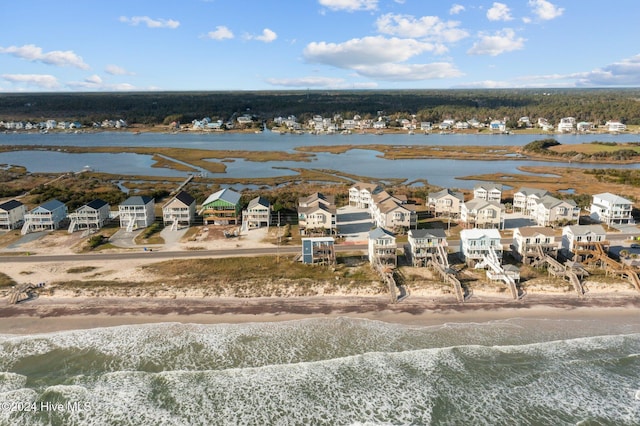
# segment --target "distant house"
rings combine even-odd
[[[78,230],[100,229],[110,220],[110,205],[105,201],[100,199],[96,199],[80,207],[73,213],[69,215],[70,222],[68,232],[72,233]]]
[[[271,220],[271,204],[266,198],[259,196],[250,200],[246,210],[243,211],[243,222],[248,229],[252,229],[264,227],[269,227]]]
[[[547,190],[532,188],[522,187],[514,194],[513,199],[513,205],[514,211],[519,211],[523,213],[528,214],[534,209],[540,199],[545,196],[550,194]]]
[[[601,225],[571,225],[563,227],[562,232],[562,242],[561,247],[565,254],[575,254],[574,260],[582,261],[586,254],[585,253],[596,249],[596,243],[606,244],[606,232]]]
[[[408,241],[410,249],[410,258],[413,266],[426,266],[428,261],[435,256],[439,246],[446,247],[447,245],[446,236],[443,229],[411,229],[408,233]]]
[[[497,229],[466,229],[461,231],[460,236],[460,253],[462,260],[468,264],[472,264],[482,260],[489,254],[491,250],[495,251],[500,259],[503,252],[500,233]]]
[[[302,238],[302,261],[306,264],[325,264],[330,265],[335,264],[335,260],[334,239],[331,237],[314,237],[310,238]]]
[[[196,212],[196,200],[188,193],[184,191],[181,191],[162,206],[163,218],[164,227],[171,224],[172,228],[177,229],[178,226],[183,225],[187,227],[194,223]]]
[[[573,117],[563,117],[565,118],[561,118],[559,123],[557,127],[557,131],[563,133],[569,132],[573,132],[575,128],[576,124],[576,119]]]
[[[0,204],[0,229],[10,230],[19,228],[24,223],[24,217],[27,212],[26,206],[21,202],[17,200],[10,200]]]
[[[536,205],[530,212],[531,219],[535,221],[538,226],[554,226],[560,224],[575,224],[579,222],[580,208],[573,200],[561,200],[549,195],[546,195],[537,201]]]
[[[488,201],[475,198],[462,204],[460,219],[467,227],[482,228],[497,228],[504,229],[505,213],[506,209],[504,205],[493,201]]]
[[[483,183],[474,186],[474,198],[500,203],[502,194],[503,186],[500,184],[487,184]]]
[[[395,236],[390,231],[379,227],[369,232],[368,239],[368,250],[369,260],[371,264],[379,264],[396,267],[397,263],[397,246]]]
[[[459,217],[462,203],[464,202],[464,195],[460,192],[456,192],[446,188],[440,191],[431,193],[428,194],[427,205],[435,217],[443,216],[448,217],[455,218]]]
[[[377,193],[381,191],[381,189],[379,185],[371,183],[358,182],[349,189],[349,205],[353,207],[367,209],[369,208],[372,201],[372,196]]]
[[[21,231],[22,235],[32,232],[47,230],[53,230],[58,229],[67,218],[68,214],[67,208],[65,204],[56,199],[53,199],[33,209],[28,213],[24,215],[24,223]]]
[[[337,231],[337,210],[334,201],[334,197],[326,196],[321,193],[315,193],[308,197],[298,199],[298,217],[299,231],[301,235],[307,235],[320,233],[326,235],[334,235]]]
[[[132,196],[119,205],[119,212],[120,228],[126,229],[129,232],[141,228],[147,227],[154,223],[155,219],[155,202],[153,197],[145,196]]]
[[[593,219],[606,224],[610,226],[614,224],[631,224],[635,222],[632,215],[633,203],[629,200],[624,198],[607,192],[594,195],[590,209],[590,217]]]
[[[204,225],[212,224],[217,225],[237,225],[239,221],[239,217],[241,212],[240,199],[242,195],[230,189],[221,189],[208,197],[203,203],[201,208],[199,214],[203,216]]]
[[[589,122],[578,122],[576,125],[576,130],[579,132],[586,132],[591,131],[594,127],[593,123]]]
[[[489,127],[492,132],[494,132],[505,133],[507,129],[506,127],[506,123],[504,121],[498,120],[493,120],[492,122],[491,120]]]
[[[605,124],[609,132],[621,132],[626,131],[626,125],[618,121],[607,121]]]
[[[520,227],[513,230],[513,239],[512,248],[514,257],[518,260],[526,264],[530,263],[531,260],[536,258],[541,253],[544,255],[548,254],[554,257],[556,257],[559,244],[556,240],[555,234],[553,230],[547,227]]]

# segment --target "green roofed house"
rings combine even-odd
[[[240,217],[241,210],[240,199],[241,195],[233,190],[227,189],[222,189],[211,195],[203,202],[202,207],[199,213],[203,218],[205,225],[211,224],[218,225],[237,225]]]

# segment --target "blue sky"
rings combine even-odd
[[[405,89],[575,87],[634,87],[640,85],[640,45],[639,2],[635,0],[511,0],[499,1],[381,0],[183,0],[179,2],[159,0],[21,0],[4,6],[0,38],[0,92],[43,91],[250,90],[315,89]]]

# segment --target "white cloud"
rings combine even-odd
[[[378,18],[376,22],[377,30],[381,33],[400,37],[415,38],[445,43],[453,43],[469,36],[467,32],[459,28],[460,23],[456,21],[442,21],[438,16],[425,16],[418,18],[408,15],[385,14]]]
[[[446,62],[438,62],[426,64],[404,64],[388,63],[370,66],[358,66],[353,68],[360,75],[371,78],[396,81],[414,81],[438,79],[451,78],[456,78],[464,75],[453,65]]]
[[[465,7],[463,5],[457,4],[453,4],[449,11],[449,14],[454,15],[456,15],[464,11],[465,11]]]
[[[509,7],[505,4],[497,2],[494,2],[491,8],[486,13],[487,18],[491,21],[508,21],[513,19],[511,15]]]
[[[532,9],[533,13],[538,16],[539,19],[544,20],[551,20],[556,18],[562,15],[564,11],[564,8],[560,8],[556,6],[550,2],[546,0],[529,0],[528,4]]]
[[[351,68],[358,65],[372,65],[384,63],[401,62],[426,51],[434,51],[435,45],[411,39],[387,38],[380,36],[357,38],[340,44],[321,42],[313,42],[308,44],[303,51],[304,58],[310,63],[322,63],[342,68]]]
[[[636,86],[640,85],[640,55],[634,56],[592,71],[576,74],[577,80],[576,85],[581,86]]]
[[[178,28],[180,24],[179,21],[174,20],[170,19],[153,19],[147,16],[138,16],[128,17],[122,16],[119,18],[120,22],[127,23],[133,26],[136,26],[140,24],[145,24],[149,28],[165,28],[174,29]]]
[[[119,66],[110,64],[105,67],[105,71],[107,74],[114,75],[135,75],[135,73],[129,71]]]
[[[475,42],[471,48],[467,53],[473,55],[487,55],[496,56],[506,52],[522,49],[524,46],[525,39],[520,37],[516,38],[515,32],[511,29],[506,28],[491,35],[483,32],[479,33],[479,41]]]
[[[257,36],[253,37],[255,40],[262,41],[266,43],[269,43],[277,39],[277,34],[273,31],[267,28],[265,28],[260,36]]]
[[[59,83],[55,77],[51,75],[35,74],[3,74],[1,77],[5,80],[17,84],[25,84],[29,86],[33,86],[44,89],[56,89],[60,87]]]
[[[336,11],[344,10],[350,12],[364,10],[377,10],[378,4],[378,0],[319,0],[319,4],[331,10]]]
[[[224,26],[217,26],[215,30],[207,33],[206,37],[211,39],[218,40],[232,39],[234,38],[234,34],[233,33],[228,27]]]
[[[528,24],[532,22],[531,18],[527,17],[523,17],[522,19],[523,23]]]
[[[51,65],[60,66],[70,66],[82,69],[88,69],[89,67],[80,56],[71,51],[57,51],[43,52],[41,48],[31,44],[19,47],[15,46],[11,46],[6,48],[0,47],[0,53],[5,53],[23,59],[34,62],[40,62]]]
[[[104,82],[100,76],[96,75],[91,75],[81,82],[70,82],[66,84],[70,87],[78,90],[105,91],[128,91],[137,90],[135,86],[127,83],[121,83],[111,84]]]
[[[306,76],[308,77],[294,78],[283,78],[281,79],[271,78],[264,80],[268,83],[275,86],[298,87],[333,87],[342,86],[345,84],[345,80],[341,78],[336,78],[312,76]]]

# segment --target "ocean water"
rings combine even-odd
[[[596,320],[548,320],[524,319],[418,327],[347,318],[328,318],[286,322],[206,325],[168,323],[126,326],[31,335],[0,335],[0,425],[9,425],[355,425],[636,425],[640,424],[640,320],[631,323]]]

